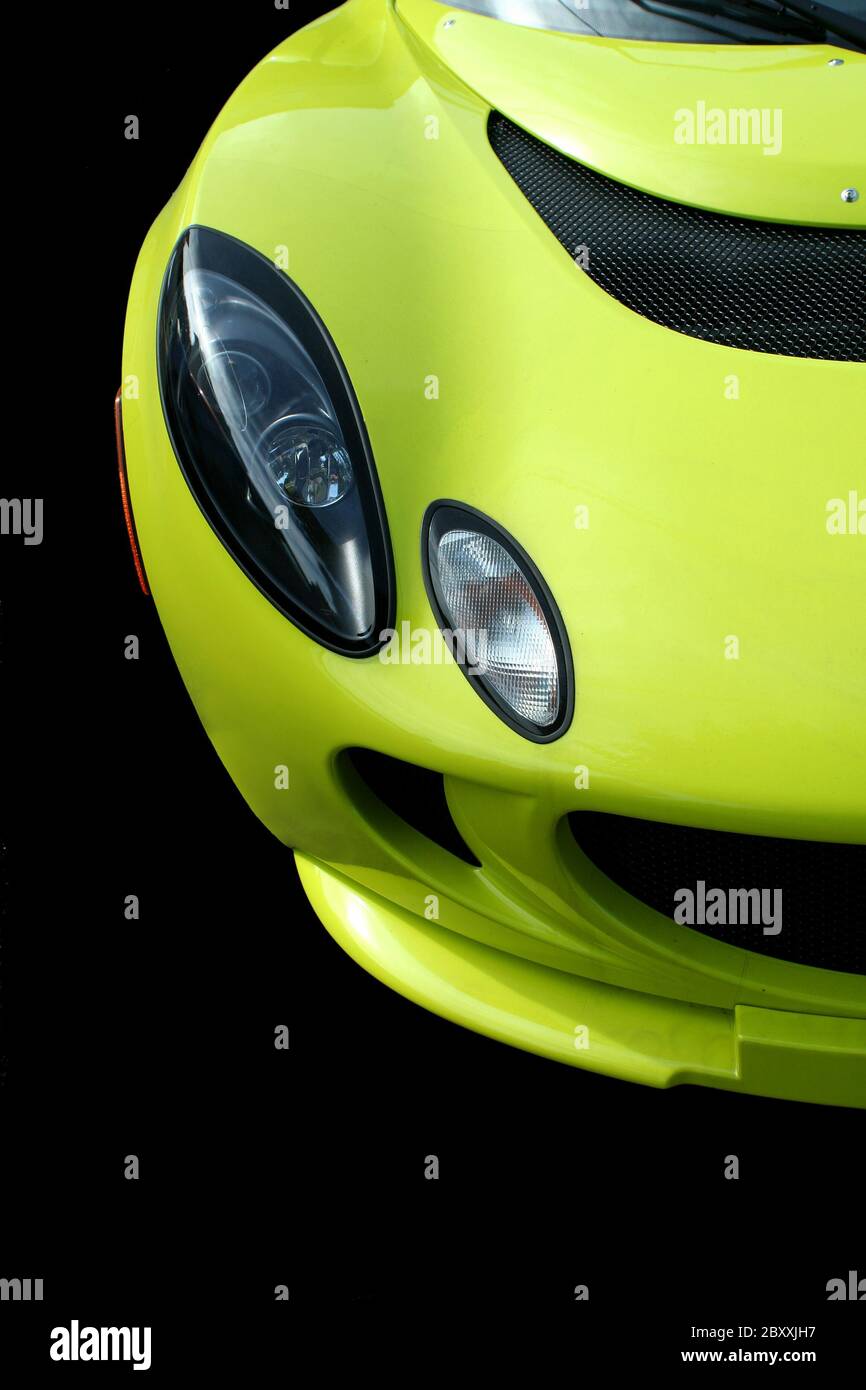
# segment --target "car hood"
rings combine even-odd
[[[664,43],[584,37],[524,27],[464,11],[453,11],[434,0],[397,0],[398,15],[459,79],[492,106],[556,149],[611,177],[664,198],[745,217],[842,227],[866,227],[866,54],[824,45],[755,45]],[[743,143],[740,113],[757,113],[759,140]],[[859,188],[859,202],[842,201],[842,189]]]

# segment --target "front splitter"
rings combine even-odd
[[[327,930],[351,957],[382,982],[427,1009],[476,1032],[545,1057],[610,1076],[659,1087],[690,1083],[786,1099],[866,1108],[866,1021],[739,1006],[729,1011],[641,993],[572,975],[502,952],[403,909],[314,858],[295,853],[300,878],[312,906]]]

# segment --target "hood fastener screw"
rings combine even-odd
[[[842,190],[841,197],[844,203],[853,203],[859,200],[859,192],[856,188],[850,187]]]

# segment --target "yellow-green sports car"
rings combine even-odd
[[[124,507],[142,586],[151,590],[181,673],[220,757],[256,814],[293,851],[317,916],[355,960],[398,991],[453,1021],[550,1058],[657,1087],[686,1082],[814,1102],[866,1106],[866,22],[862,0],[463,0],[349,0],[266,56],[231,97],[143,246],[131,286],[117,414]]]

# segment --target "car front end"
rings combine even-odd
[[[144,245],[133,277],[120,390],[125,480],[145,577],[184,680],[217,752],[254,812],[295,854],[302,883],[322,923],[360,964],[397,990],[450,1020],[548,1057],[655,1087],[687,1082],[805,1101],[866,1106],[866,624],[866,468],[864,464],[866,171],[863,160],[866,54],[852,41],[628,37],[522,24],[428,0],[350,0],[270,53],[233,95]],[[331,419],[331,494],[284,492],[295,567],[282,584],[278,549],[263,558],[261,516],[243,525],[213,481],[211,448],[255,469],[262,439],[295,448],[284,410],[251,429],[260,328],[229,330],[216,321],[221,284],[240,324],[251,305],[293,334],[320,432]],[[245,391],[249,415],[217,431],[213,412]],[[712,113],[755,112],[759,122],[719,126]],[[745,923],[725,910],[757,890]],[[349,607],[322,598],[332,580]]]

